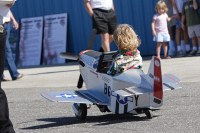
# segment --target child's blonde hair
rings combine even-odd
[[[160,0],[161,1],[158,1],[155,8],[155,9],[157,13],[159,9],[163,9],[166,13],[168,10],[166,3],[164,1]]]
[[[118,25],[115,31],[114,30],[114,34],[113,37],[116,44],[120,50],[134,51],[140,46],[141,42],[137,35],[131,26],[127,24],[122,24]]]

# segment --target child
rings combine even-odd
[[[137,35],[134,31],[130,25],[126,24],[119,24],[114,32],[114,36],[113,37],[116,44],[118,48],[117,54],[114,58],[112,65],[107,73],[110,75],[115,75],[116,73],[120,73],[124,71],[129,69],[140,68],[142,67],[142,58],[138,49],[136,49],[140,46],[141,42]]]
[[[161,46],[163,47],[164,51],[164,58],[167,59],[172,58],[167,55],[168,50],[167,43],[165,43],[170,41],[170,38],[167,25],[167,21],[170,21],[171,20],[166,13],[168,10],[166,5],[165,2],[161,1],[158,1],[156,5],[156,10],[157,14],[154,15],[152,23],[152,32],[154,37],[154,41],[158,42],[157,43],[156,54],[157,52],[157,58],[161,59],[160,56]]]

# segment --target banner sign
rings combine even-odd
[[[44,31],[43,48],[43,64],[60,64],[65,63],[65,59],[60,58],[59,56],[60,52],[64,52],[66,51],[67,41],[67,13],[62,13],[64,14],[60,14],[48,15],[44,17]]]
[[[42,44],[43,23],[43,17],[36,17],[32,18],[25,18],[21,19],[20,39],[19,46],[19,66],[29,66],[40,65],[41,58]]]

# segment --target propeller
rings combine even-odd
[[[61,58],[72,60],[78,61],[78,56],[76,55],[74,55],[68,52],[61,52],[60,55]],[[80,73],[79,78],[77,85],[77,88],[80,88],[78,89],[82,88],[83,84],[83,79],[81,74]]]
[[[63,58],[71,60],[76,60],[77,61],[78,60],[78,56],[76,55],[74,55],[68,52],[61,52],[60,55],[61,58]]]
[[[66,59],[77,60],[78,62],[78,56],[74,55],[73,55],[69,53],[62,52],[61,54],[60,52],[60,55],[61,57]],[[93,29],[92,32],[89,43],[88,44],[87,50],[88,49],[92,49],[92,48],[94,41],[97,31],[96,29]],[[81,89],[83,85],[84,80],[83,79],[82,75],[80,73],[79,78],[77,85],[77,88]]]

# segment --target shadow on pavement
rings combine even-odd
[[[46,72],[38,73],[30,74],[26,74],[26,76],[31,75],[39,75],[50,74],[57,73],[70,72],[76,72],[80,70],[78,69],[73,69],[75,70],[70,70],[62,71],[58,71]]]
[[[94,123],[94,126],[102,126],[106,125],[115,124],[126,122],[133,122],[144,121],[148,121],[150,120],[145,117],[147,116],[135,116],[128,114],[130,115],[122,115],[110,114],[106,114],[108,115],[96,116],[87,116],[87,117],[86,121],[80,121],[78,120],[74,117],[69,117],[51,118],[47,118],[37,119],[37,121],[40,121],[49,122],[48,124],[33,126],[22,128],[20,129],[27,130],[44,129],[46,128],[55,127],[71,125],[86,123]],[[155,117],[159,117],[157,116],[153,116],[153,118]]]

